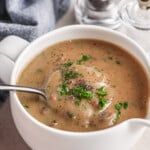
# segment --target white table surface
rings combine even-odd
[[[18,133],[13,123],[13,122],[10,111],[9,103],[8,99],[7,102],[2,105],[0,111],[0,150],[30,150],[30,149],[24,142]],[[138,42],[146,51],[150,53],[150,33],[146,31],[138,31],[128,27],[122,25],[120,29],[117,29],[124,34],[128,35]],[[131,150],[150,150],[150,129],[146,129],[145,133],[143,135],[139,140],[136,145],[135,144]],[[73,11],[73,6],[72,4],[70,8],[64,17],[57,23],[56,28],[58,28],[67,25],[75,24],[75,19]]]

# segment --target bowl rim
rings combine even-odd
[[[98,32],[102,32],[100,31],[106,32],[115,36],[117,36],[125,40],[133,45],[134,45],[134,47],[140,50],[146,61],[148,65],[148,69],[150,73],[150,61],[148,61],[148,57],[146,53],[141,46],[138,45],[135,41],[123,34],[117,31],[112,30],[107,28],[102,27],[93,25],[71,25],[63,27],[62,27],[49,32],[39,37],[28,45],[19,56],[15,63],[11,76],[11,81],[10,79],[11,84],[16,84],[17,77],[16,79],[15,77],[16,75],[18,62],[20,62],[22,57],[27,53],[29,53],[29,51],[30,47],[34,45],[40,41],[44,40],[52,34],[55,34],[64,30],[80,29],[84,28],[83,29],[89,30],[91,29],[98,30]],[[77,137],[80,136],[86,137],[87,136],[92,136],[101,134],[105,134],[113,130],[117,130],[126,124],[130,119],[124,121],[116,125],[105,129],[93,131],[83,132],[70,131],[58,129],[51,127],[50,127],[39,121],[35,118],[29,113],[27,112],[21,103],[18,96],[17,96],[16,92],[10,93],[11,99],[13,96],[13,101],[14,99],[15,103],[17,106],[27,119],[29,119],[34,125],[38,126],[44,130],[48,131],[46,132],[51,132],[60,135],[64,135]]]

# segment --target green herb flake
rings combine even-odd
[[[118,102],[120,103],[116,103],[114,107],[116,111],[116,115],[115,122],[118,121],[119,118],[120,120],[121,112],[122,109],[127,109],[128,107],[128,102]]]
[[[82,55],[81,57],[77,62],[77,64],[82,64],[82,63],[87,61],[93,58],[89,55]]]
[[[69,67],[73,65],[73,61],[72,63],[69,59],[69,61],[63,64],[63,65],[65,68]]]
[[[122,109],[123,105],[123,103],[119,103],[115,104],[115,108],[118,112],[119,111]]]
[[[116,104],[115,105],[115,109],[119,111],[123,108],[126,109],[128,108],[128,102],[122,102],[124,103],[120,102]]]
[[[59,94],[62,96],[67,95],[69,91],[69,89],[65,83],[64,83],[60,85],[58,89]]]
[[[107,92],[104,86],[103,86],[98,89],[97,90],[97,94],[98,96],[102,96],[102,97],[107,95]]]
[[[71,88],[71,93],[75,98],[80,99],[78,100],[85,99],[89,100],[93,97],[93,93],[92,92],[87,90],[85,87],[86,86],[80,85],[78,86],[77,86],[72,89]]]
[[[66,80],[78,78],[80,75],[81,77],[81,74],[75,71],[69,70],[67,71],[65,71],[64,74],[64,79]]]
[[[128,108],[128,102],[124,102],[123,104],[123,108],[126,109]]]
[[[108,102],[107,98],[106,100],[107,92],[104,86],[103,86],[98,89],[97,90],[96,94],[98,95],[99,103],[99,108],[102,109],[105,107]]]
[[[100,108],[104,108],[108,102],[108,100],[104,98],[102,98],[99,100],[99,104]]]

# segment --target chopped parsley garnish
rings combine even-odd
[[[116,104],[115,103],[115,108],[118,112],[119,111],[123,108],[126,109],[128,108],[128,102],[122,102],[124,103],[120,102]]]
[[[69,70],[65,71],[64,71],[63,75],[65,80],[74,79],[79,77],[80,75],[81,77],[81,74],[75,71]]]
[[[108,102],[108,100],[104,98],[102,98],[99,100],[99,104],[100,108],[104,108]]]
[[[62,76],[64,80],[64,81],[77,78],[80,76],[81,76],[81,74],[69,68],[69,67],[73,65],[73,61],[72,63],[69,59],[68,62],[64,63],[63,65],[62,72]]]
[[[107,92],[104,86],[103,86],[98,89],[97,90],[97,95],[101,97],[103,97],[107,95]]]
[[[64,83],[60,85],[58,89],[58,93],[59,92],[61,96],[67,95],[69,91],[69,89],[65,83]]]
[[[77,64],[83,64],[81,63],[89,60],[92,58],[90,55],[82,55],[81,57],[77,62]]]
[[[124,102],[123,107],[125,109],[129,108],[128,107],[128,102]]]
[[[107,98],[106,100],[107,92],[104,86],[103,86],[98,89],[97,90],[96,94],[98,95],[99,103],[100,110],[101,109],[103,109],[106,105],[108,102]]]
[[[67,68],[68,67],[72,66],[73,62],[72,63],[69,59],[69,61],[63,64],[63,66]]]
[[[80,85],[76,86],[71,89],[69,89],[65,83],[64,83],[60,85],[58,89],[59,94],[62,96],[69,95],[67,96],[71,95],[74,96],[77,100],[75,101],[76,105],[78,103],[79,106],[81,100],[83,99],[90,100],[92,97],[93,99],[93,93],[91,91],[87,90],[85,85]]]
[[[121,112],[122,109],[127,109],[128,107],[128,102],[118,102],[120,103],[116,103],[114,107],[116,112],[116,114],[115,123],[119,118],[120,120]]]
[[[72,95],[79,100],[84,99],[90,100],[93,96],[93,93],[91,91],[87,90],[85,86],[81,85],[77,85],[79,86],[75,86],[72,90],[71,88],[71,95]]]

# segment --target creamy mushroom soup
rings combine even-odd
[[[113,44],[107,42],[96,40],[81,39],[77,40],[72,40],[59,43],[49,47],[34,59],[31,62],[22,72],[17,84],[39,88],[44,88],[48,96],[48,101],[46,104],[39,95],[23,93],[18,93],[19,99],[26,110],[35,118],[48,126],[64,130],[75,131],[91,131],[104,129],[119,123],[130,118],[143,118],[146,116],[148,99],[148,80],[142,66],[137,62],[138,61],[121,48]]]

